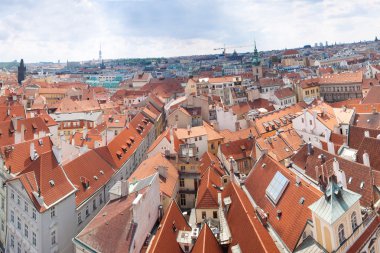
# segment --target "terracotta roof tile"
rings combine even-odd
[[[172,201],[168,208],[166,213],[163,218],[155,236],[153,238],[147,252],[150,253],[161,253],[165,252],[178,253],[183,253],[177,241],[177,235],[179,230],[183,230],[190,231],[191,227],[188,224],[183,216],[181,211],[175,201]]]
[[[158,166],[165,166],[167,174],[166,178],[160,176],[160,191],[167,196],[172,197],[176,195],[177,185],[179,180],[179,176],[178,171],[170,161],[168,161],[162,154],[158,153],[156,155],[147,159],[142,162],[129,178],[128,181],[132,181],[135,179],[141,179],[150,176],[158,171]]]
[[[279,251],[265,227],[261,224],[257,217],[254,209],[247,196],[240,187],[233,183],[229,183],[224,190],[222,194],[222,198],[231,197],[231,204],[226,215],[226,217],[232,236],[232,241],[228,248],[228,252],[232,253],[231,247],[238,244],[243,252],[252,252],[253,248],[255,253],[275,253]]]
[[[217,209],[219,205],[218,204],[218,192],[221,192],[220,189],[215,188],[221,186],[221,181],[220,177],[212,167],[208,167],[201,177],[198,189],[196,200],[195,208],[200,209]]]
[[[268,156],[266,155],[261,157],[249,174],[245,183],[247,189],[258,206],[268,213],[268,220],[270,224],[291,252],[295,249],[299,240],[301,237],[305,226],[308,220],[311,220],[311,212],[308,206],[313,203],[321,197],[323,194],[305,182],[301,180],[301,184],[297,187],[296,180],[296,176],[292,173],[288,171],[280,164]],[[281,173],[290,181],[277,204],[274,206],[265,193],[269,184],[277,172]],[[280,219],[277,219],[277,210],[281,210],[282,215]],[[302,197],[305,199],[303,205],[299,202]],[[288,232],[292,230],[292,234]]]
[[[318,182],[318,178],[322,173],[322,168],[325,175],[327,175],[327,171],[332,168],[332,163],[333,159],[337,159],[339,163],[339,168],[345,172],[347,183],[347,188],[350,190],[362,195],[360,202],[362,206],[371,206],[372,203],[374,203],[374,192],[373,192],[371,168],[367,167],[362,164],[346,160],[336,155],[332,155],[331,153],[327,152],[316,147],[313,147],[313,153],[308,155],[308,148],[306,144],[305,146],[298,151],[292,158],[292,162],[301,169],[305,170],[305,174],[314,180]],[[325,156],[323,161],[319,157],[322,153]],[[362,182],[364,182],[364,187],[360,187]],[[349,183],[350,177],[351,179],[351,183]],[[323,167],[320,165],[323,164]]]
[[[194,253],[223,253],[223,251],[221,247],[215,237],[213,233],[207,224],[208,223],[205,223],[202,228],[196,241],[193,247],[191,252]]]

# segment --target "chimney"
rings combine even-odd
[[[307,145],[308,153],[308,155],[313,155],[313,147],[310,141]]]
[[[190,136],[191,130],[191,129],[190,125],[187,125],[188,136],[189,134]]]
[[[128,195],[129,193],[129,184],[128,180],[124,179],[126,180],[122,180],[120,181],[121,183],[120,190],[121,196],[119,197],[123,197]]]
[[[370,137],[369,131],[365,131],[364,133],[364,137]]]
[[[341,184],[344,188],[347,188],[347,183],[346,179],[345,172],[339,168],[339,162],[338,162],[335,157],[333,163],[334,174],[336,175],[337,183]]]
[[[18,119],[17,118],[13,118],[11,119],[12,121],[13,127],[15,130],[16,132],[17,128],[17,123]]]
[[[62,163],[62,148],[54,145],[52,148],[53,153],[59,165],[60,164]]]
[[[25,125],[23,124],[22,123],[21,128],[20,132],[21,130],[20,135],[20,141],[23,142],[25,141]]]
[[[157,167],[157,170],[159,174],[159,176],[160,176],[166,179],[167,177],[167,167],[160,165]]]
[[[82,137],[84,141],[86,139],[88,130],[87,129],[86,127],[83,127]]]
[[[363,157],[363,164],[366,166],[370,167],[370,163],[369,154],[365,151],[364,150]]]
[[[327,143],[328,147],[328,152],[332,154],[336,154],[335,153],[334,143],[330,141]]]
[[[34,144],[34,142],[31,142],[30,145],[30,158],[31,160],[35,160],[36,158],[36,152]]]

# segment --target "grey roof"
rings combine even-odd
[[[342,186],[338,185],[334,182],[331,182],[328,186],[326,190],[325,195],[315,202],[309,206],[312,212],[316,213],[317,215],[330,224],[332,224],[337,220],[358,201],[361,197],[361,195],[344,188]]]
[[[155,179],[155,177],[158,177],[158,172],[154,174],[152,174],[152,175],[137,181],[138,182],[134,182],[130,183],[129,192],[130,193],[137,192],[143,189],[148,186],[150,186]]]
[[[327,252],[323,247],[310,236],[308,236],[295,250],[294,252],[297,253],[322,253]]]
[[[77,112],[67,113],[63,113],[55,114],[57,113],[49,114],[56,122],[67,121],[81,120],[92,121],[96,121],[102,116],[102,112],[98,111],[94,112]]]

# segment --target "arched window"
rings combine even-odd
[[[342,244],[344,242],[345,238],[344,232],[344,228],[343,224],[340,224],[338,228],[339,244]]]
[[[351,216],[351,220],[352,230],[354,231],[357,227],[357,223],[356,212],[353,212]]]

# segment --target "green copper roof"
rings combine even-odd
[[[310,210],[316,214],[324,220],[330,224],[332,224],[336,221],[360,199],[361,195],[344,188],[334,182],[330,182],[326,190],[325,195],[315,202],[309,206]]]

